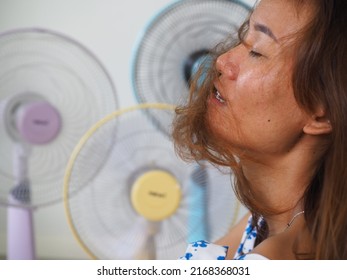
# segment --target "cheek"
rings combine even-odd
[[[208,116],[208,123],[210,135],[209,136],[212,140],[215,145],[216,150],[223,149],[231,149],[229,150],[236,154],[242,153],[245,149],[249,149],[252,145],[252,138],[259,133],[254,129],[255,119],[248,114],[247,118],[242,118],[241,115],[247,115],[246,111],[247,107],[243,108],[235,105],[235,106],[224,108],[222,109],[214,107],[213,108],[209,108],[207,118]]]
[[[279,65],[271,67],[271,72],[268,68],[255,71],[250,71],[239,76],[237,82],[232,85],[228,93],[229,105],[221,108],[211,106],[208,111],[208,118],[210,127],[214,137],[218,137],[235,147],[240,147],[253,150],[265,150],[269,149],[269,153],[272,149],[281,150],[286,146],[286,141],[290,142],[301,133],[302,117],[301,111],[296,103],[291,85],[290,78],[284,73],[289,73],[288,67],[280,67]]]
[[[217,139],[228,142],[235,137],[237,126],[234,124],[238,121],[233,114],[232,110],[226,106],[222,108],[221,107],[209,106],[207,113],[207,124],[212,138]]]
[[[278,77],[274,76],[272,77],[267,77],[244,86],[243,94],[239,96],[235,96],[231,111],[231,115],[234,120],[233,125],[238,130],[237,138],[246,145],[247,143],[252,146],[256,143],[263,145],[267,143],[273,143],[280,139],[282,135],[289,138],[301,132],[302,126],[302,113],[294,97],[290,81],[282,76]]]

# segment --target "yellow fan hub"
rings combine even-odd
[[[172,215],[176,211],[179,206],[181,195],[181,189],[179,184],[175,177],[168,172],[160,170],[153,170],[144,173],[143,175],[139,176],[133,185],[131,195],[132,205],[139,214],[152,221],[160,221],[165,219]]]

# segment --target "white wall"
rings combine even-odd
[[[140,33],[151,18],[163,8],[172,3],[172,0],[128,0],[124,1],[106,0],[0,0],[0,32],[22,27],[40,27],[55,30],[72,37],[93,52],[107,69],[116,87],[120,108],[136,104],[130,80],[130,64],[135,44]],[[74,238],[67,224],[62,202],[54,205],[36,210],[35,215],[35,225],[37,256],[41,259],[49,258],[58,259],[89,259],[87,255],[80,247]],[[6,208],[0,206],[0,256],[6,254]],[[247,4],[253,5],[254,0],[245,0]]]

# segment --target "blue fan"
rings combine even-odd
[[[227,38],[236,38],[238,29],[248,16],[251,7],[240,1],[234,0],[183,0],[177,1],[160,11],[148,24],[138,41],[135,47],[132,65],[132,82],[136,98],[140,102],[177,104],[186,99],[188,94],[189,81],[196,72],[202,62],[208,57],[209,51],[219,43]]]

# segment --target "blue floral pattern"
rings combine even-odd
[[[185,255],[180,258],[182,260],[224,260],[226,257],[228,249],[228,246],[222,246],[214,244],[204,240],[198,240],[200,241],[193,242],[188,245]],[[252,216],[249,218],[238,249],[233,259],[236,260],[242,260],[246,258],[249,253],[253,250],[257,235],[256,227],[252,226]],[[265,222],[261,219],[260,219],[259,223]]]
[[[234,257],[234,259],[239,260],[244,259],[245,256],[253,250],[254,246],[257,236],[257,229],[252,224],[252,216],[250,216],[248,220],[247,225],[244,232],[238,249]],[[263,223],[263,219],[260,219],[259,223]]]
[[[204,240],[200,240],[200,241],[193,242],[189,244],[184,256],[183,256],[179,259],[184,260],[210,259],[212,255],[214,259],[221,260],[225,259],[228,248],[227,246],[222,246],[210,243]]]

